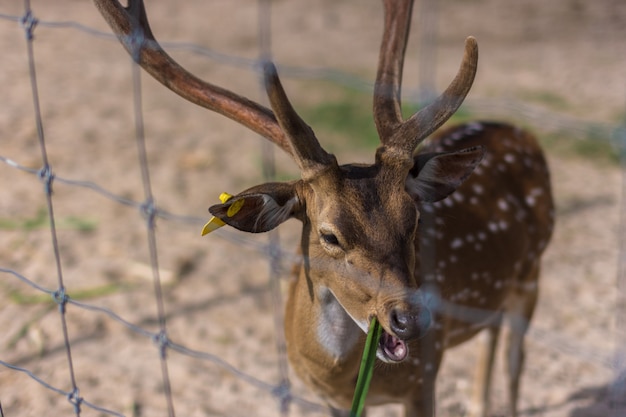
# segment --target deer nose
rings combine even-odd
[[[396,336],[402,340],[410,340],[422,337],[431,325],[432,319],[431,314],[427,308],[421,308],[415,311],[412,311],[399,308],[393,308],[390,313],[390,329]]]

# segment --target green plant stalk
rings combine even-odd
[[[374,365],[376,358],[376,353],[382,332],[382,328],[377,319],[373,317],[370,324],[362,358],[354,394],[350,415],[350,417],[360,417],[364,407],[367,394],[373,373]]]

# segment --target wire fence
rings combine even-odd
[[[0,365],[10,372],[24,374],[46,389],[66,398],[74,415],[81,415],[87,409],[106,415],[122,416],[127,414],[108,406],[107,397],[82,388],[78,375],[84,371],[76,368],[73,350],[75,335],[71,334],[68,318],[68,309],[101,315],[154,344],[160,367],[160,387],[168,416],[174,416],[176,395],[170,372],[168,354],[174,352],[196,360],[208,362],[272,398],[280,415],[289,415],[293,404],[306,413],[325,412],[325,407],[294,390],[289,379],[282,328],[282,300],[280,282],[284,267],[296,255],[283,249],[277,234],[271,234],[268,241],[248,239],[239,234],[221,230],[216,233],[221,240],[256,252],[269,261],[270,289],[277,371],[273,379],[260,378],[242,370],[214,353],[192,348],[176,341],[170,334],[160,261],[163,251],[157,244],[158,225],[162,223],[181,224],[197,227],[205,222],[206,218],[180,214],[167,210],[156,203],[144,118],[143,87],[139,68],[131,64],[132,111],[136,152],[143,193],[138,199],[114,192],[92,180],[72,179],[55,173],[55,166],[51,161],[40,99],[40,86],[37,74],[37,55],[34,50],[38,26],[61,31],[75,31],[78,36],[103,39],[112,43],[117,42],[111,35],[79,22],[71,21],[62,22],[39,19],[37,9],[25,0],[22,15],[0,14],[0,25],[19,23],[26,42],[26,56],[39,158],[38,168],[32,168],[32,161],[25,163],[0,154],[0,161],[18,175],[35,176],[43,189],[56,284],[52,287],[40,284],[38,280],[11,267],[0,267],[0,272],[5,278],[49,297],[58,309],[67,377],[62,389],[42,375],[41,370],[20,366],[0,358]],[[73,298],[73,288],[67,285],[59,230],[53,190],[61,185],[86,193],[92,193],[117,205],[133,209],[141,214],[153,288],[156,328],[149,329],[107,307]],[[591,363],[613,373],[613,381],[608,387],[615,410],[624,410],[624,338],[625,296],[624,237],[626,233],[626,222],[622,219],[619,234],[621,242],[617,297],[614,301],[615,324],[611,332],[617,340],[610,346],[581,345],[573,336],[559,333],[550,328],[531,328],[530,337],[538,343],[580,362]],[[514,113],[517,118],[539,122],[544,130],[564,133],[575,138],[587,137],[592,132],[594,137],[608,139],[620,150],[626,141],[626,131],[623,125],[605,122],[582,121],[576,116],[551,112],[520,100],[498,98],[472,100],[468,107],[472,113],[507,117]],[[244,58],[207,49],[193,43],[163,42],[166,49],[191,53],[199,58],[215,61],[225,66],[255,72],[259,63],[273,52],[269,35],[271,23],[269,1],[260,1],[258,9],[258,37],[260,57]],[[322,67],[299,67],[283,65],[280,70],[287,78],[320,79],[363,91],[371,91],[371,83],[353,75]],[[270,146],[261,149],[264,177],[269,180],[276,177],[275,157]],[[415,96],[430,97],[435,68],[422,68],[422,91],[416,91]],[[422,33],[425,45],[432,47],[434,34],[432,26],[425,25]],[[437,15],[437,8],[428,9],[430,2],[424,2],[419,13],[425,16]],[[427,56],[434,53],[433,49],[423,48],[420,60],[433,65]],[[2,132],[2,142],[9,140],[10,132]],[[0,391],[0,416],[4,415],[1,405],[3,398]],[[142,415],[140,411],[133,409],[129,414]],[[622,217],[625,209],[621,204]]]

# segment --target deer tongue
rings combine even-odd
[[[390,362],[401,362],[407,357],[408,353],[408,348],[405,342],[398,338],[390,334],[383,330],[379,343],[380,348],[385,358]]]

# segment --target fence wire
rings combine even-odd
[[[239,379],[276,399],[278,414],[288,416],[290,404],[295,404],[307,411],[324,411],[326,407],[294,394],[288,376],[284,337],[282,333],[282,300],[279,277],[286,275],[282,267],[295,257],[291,252],[283,251],[277,234],[270,234],[267,243],[261,243],[243,238],[238,234],[222,230],[216,232],[217,236],[266,255],[269,263],[272,303],[275,309],[275,346],[278,353],[279,382],[269,382],[242,371],[215,354],[190,348],[173,340],[168,333],[165,304],[160,273],[156,229],[158,221],[201,225],[205,218],[172,213],[159,206],[153,194],[143,118],[142,88],[140,70],[135,64],[131,64],[133,99],[134,133],[143,189],[143,200],[137,201],[110,191],[95,182],[66,178],[56,174],[48,156],[36,70],[35,33],[38,26],[62,30],[75,30],[82,35],[115,40],[113,36],[77,22],[40,21],[28,0],[24,0],[24,13],[20,17],[0,13],[0,22],[18,22],[24,32],[28,70],[31,84],[33,111],[42,168],[35,169],[1,154],[0,161],[15,170],[35,176],[41,181],[45,198],[51,243],[55,264],[56,288],[46,288],[30,278],[11,268],[0,267],[0,272],[39,292],[47,295],[58,307],[68,372],[69,390],[59,388],[49,383],[35,371],[0,360],[0,365],[9,370],[24,374],[45,388],[67,399],[75,415],[80,416],[84,407],[106,415],[121,416],[125,414],[92,402],[83,395],[77,381],[73,360],[71,337],[68,330],[66,314],[68,306],[104,316],[136,334],[151,341],[156,347],[161,367],[162,388],[169,416],[175,416],[175,401],[168,366],[168,352],[176,352],[191,358],[212,363]],[[54,206],[53,189],[60,184],[92,192],[118,204],[133,208],[141,213],[145,223],[146,239],[152,274],[158,331],[150,331],[121,316],[111,309],[72,299],[70,289],[66,288]],[[549,114],[525,103],[512,100],[485,100],[472,102],[476,112],[502,114],[514,113],[530,119],[541,119],[547,129],[564,130],[575,137],[584,135],[592,129],[598,136],[608,138],[621,150],[626,142],[625,126],[582,121],[562,114]],[[600,351],[592,348],[586,349],[567,337],[531,327],[530,337],[564,354],[597,364],[615,372],[615,379],[611,387],[612,400],[623,405],[625,362],[623,349]],[[162,43],[166,48],[189,51],[231,66],[255,70],[261,62],[272,56],[270,34],[270,1],[259,0],[259,58],[249,59],[229,55],[188,43]],[[366,91],[372,91],[370,83],[353,75],[326,68],[305,68],[281,66],[281,73],[293,78],[318,78]],[[619,297],[616,313],[617,331],[622,344],[626,331],[624,321],[626,277],[623,256],[626,249],[622,249],[618,290]],[[261,150],[265,180],[276,179],[275,160],[272,147],[265,144]],[[433,81],[434,67],[423,70],[425,89],[417,92],[415,96],[430,97]],[[424,45],[432,45],[433,27],[427,27]],[[428,2],[423,2],[422,13],[427,17],[437,12],[428,9]],[[626,230],[626,221],[622,212],[621,227],[622,245]],[[4,416],[2,407],[0,391],[0,417]],[[425,54],[433,54],[433,50],[426,50]],[[626,205],[622,202],[622,211]]]

